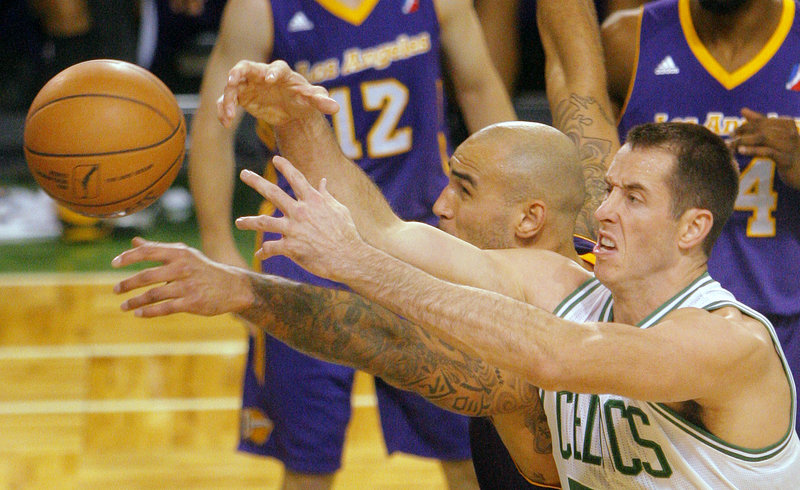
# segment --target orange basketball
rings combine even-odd
[[[38,184],[52,197],[67,208],[88,216],[103,217],[119,217],[141,210],[155,201],[170,187],[183,164],[186,132],[185,120],[174,96],[167,86],[147,70],[133,64],[115,60],[92,60],[73,65],[52,78],[36,96],[27,114],[24,133],[24,153],[30,170]]]

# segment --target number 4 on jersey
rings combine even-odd
[[[776,230],[775,219],[773,214],[777,207],[778,196],[774,189],[775,169],[775,162],[769,158],[757,158],[752,159],[746,168],[741,172],[739,190],[735,205],[735,209],[739,211],[749,211],[753,214],[748,218],[747,231],[747,237],[775,237]]]

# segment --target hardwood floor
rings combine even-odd
[[[168,318],[144,320],[119,311],[120,297],[111,293],[111,285],[122,276],[113,274],[91,275],[0,275],[0,489],[250,489],[279,488],[282,469],[277,462],[236,452],[239,394],[246,347],[245,328],[230,316],[209,318],[180,315]],[[380,434],[371,379],[361,372],[356,378],[354,415],[349,428],[342,469],[335,480],[334,489],[442,489],[447,488],[438,462],[402,455],[387,457]]]

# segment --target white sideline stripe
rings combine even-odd
[[[0,415],[69,414],[110,413],[128,413],[204,411],[240,410],[242,400],[238,397],[222,397],[219,398],[144,399],[88,400],[53,400],[31,401],[14,401],[0,402]],[[353,408],[375,407],[378,399],[373,395],[355,395],[351,401]]]
[[[231,341],[199,341],[142,343],[85,344],[34,346],[8,346],[0,347],[0,360],[45,359],[72,358],[124,357],[163,356],[174,355],[214,355],[233,356],[245,354],[248,350],[246,341],[229,340]]]

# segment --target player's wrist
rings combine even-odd
[[[256,274],[255,273],[233,266],[224,266],[232,277],[230,293],[230,312],[240,315],[247,310],[253,308],[256,303],[256,296],[250,275]]]

